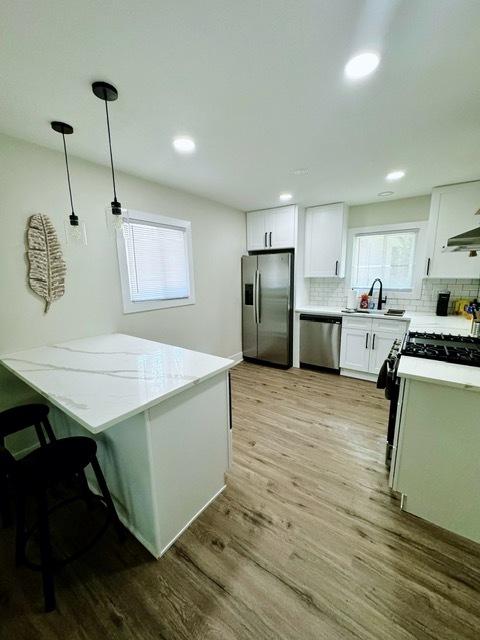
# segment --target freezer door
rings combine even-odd
[[[287,366],[291,364],[291,253],[277,253],[258,255],[258,278],[257,283],[259,304],[257,313],[258,323],[258,358],[273,363]]]
[[[242,331],[243,355],[247,357],[257,358],[257,324],[256,320],[257,314],[256,296],[257,294],[256,286],[257,280],[257,256],[242,256]]]

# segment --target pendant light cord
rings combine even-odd
[[[108,106],[108,101],[105,99],[106,116],[107,124],[108,139],[109,143],[109,148],[111,164],[112,177],[114,196],[114,202],[117,202],[116,188],[114,168],[113,159],[111,139]]]
[[[64,149],[66,168],[67,177],[69,193],[72,215],[75,215],[74,210],[73,200],[71,186],[70,175],[68,161],[67,151],[65,138],[65,134],[62,132],[63,143]]]

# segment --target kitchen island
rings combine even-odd
[[[122,334],[110,334],[1,355],[0,363],[44,397],[52,407],[51,418],[57,436],[90,435],[98,444],[98,457],[121,518],[125,525],[155,557],[160,557],[186,528],[225,488],[224,474],[228,470],[231,455],[228,371],[235,363],[231,360]],[[93,474],[87,478],[96,491]]]

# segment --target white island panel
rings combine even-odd
[[[164,553],[189,524],[196,518],[225,487],[225,474],[229,466],[229,428],[228,383],[226,374],[220,374],[181,394],[181,403],[176,396],[150,409],[147,416],[155,497],[159,515],[160,554]]]
[[[480,396],[476,391],[457,388],[451,388],[438,384],[407,379],[404,384],[396,454],[392,462],[393,488],[403,494],[402,509],[465,537],[480,543],[480,430],[478,426],[478,413],[480,405]]]

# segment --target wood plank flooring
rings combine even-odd
[[[80,560],[63,570],[57,578],[58,612],[43,614],[39,574],[12,568],[13,531],[0,531],[0,640],[106,640],[110,639],[255,640],[478,640],[480,636],[480,547],[400,511],[398,500],[389,493],[383,459],[388,403],[372,383],[301,370],[282,371],[243,363],[233,370],[234,462],[225,493],[210,506],[160,561],[155,561],[132,537],[119,546],[113,534]]]

